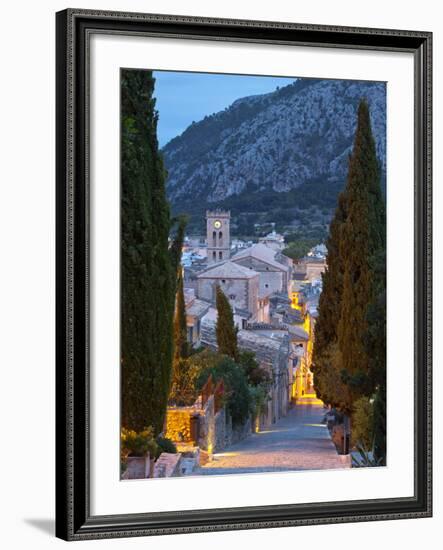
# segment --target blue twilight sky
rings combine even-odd
[[[295,78],[259,76],[231,75],[200,73],[163,71],[154,71],[153,74],[156,79],[154,93],[156,100],[156,107],[159,113],[158,130],[158,137],[161,148],[170,140],[183,132],[193,121],[197,122],[206,116],[222,110],[232,104],[235,100],[249,95],[262,94],[274,91],[277,86],[282,87],[294,82]]]

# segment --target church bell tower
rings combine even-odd
[[[207,210],[206,214],[207,236],[207,253],[208,265],[223,261],[229,260],[230,256],[230,212],[218,210],[212,211]]]

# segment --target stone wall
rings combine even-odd
[[[215,429],[214,432],[214,452],[219,452],[223,450],[227,446],[226,439],[226,412],[223,407],[220,411],[218,411],[214,418]]]
[[[239,259],[233,259],[234,262],[251,269],[259,273],[260,294],[279,292],[287,292],[286,273],[262,261],[253,257],[246,257]]]
[[[199,418],[199,433],[198,446],[205,451],[212,453],[214,449],[215,436],[214,405],[214,396],[211,394]]]
[[[228,414],[225,424],[225,446],[229,446],[238,442],[242,440],[251,435],[252,431],[251,419],[249,417],[243,425],[239,426],[233,426],[231,417]]]
[[[162,453],[157,460],[154,467],[153,476],[154,478],[173,477],[178,477],[182,475],[180,467],[181,459],[181,453]]]
[[[197,444],[200,449],[210,455],[215,452],[219,452],[228,446],[241,440],[251,434],[253,427],[250,418],[241,426],[237,426],[233,427],[231,418],[224,407],[215,414],[214,405],[214,396],[210,396],[207,402],[202,409],[198,400],[194,406],[188,407],[169,407],[167,411],[166,428],[165,436],[179,444],[186,444],[191,442],[191,417],[198,413],[198,439]],[[267,423],[265,415],[260,421],[260,427]]]
[[[197,444],[201,449],[210,453],[214,452],[216,448],[219,449],[223,448],[224,434],[224,410],[219,411],[216,416],[214,408],[214,396],[210,396],[204,407],[201,407],[201,397],[194,406],[186,407],[169,407],[167,411],[166,422],[166,437],[175,442],[192,442],[191,423],[191,417],[198,414],[198,439]]]
[[[123,479],[142,479],[151,477],[151,475],[154,465],[154,459],[151,460],[149,453],[144,457],[127,457],[126,461],[127,467],[126,471],[124,473]]]
[[[166,427],[165,436],[173,441],[184,442],[191,441],[191,415],[195,413],[196,409],[193,407],[168,407],[166,418]]]

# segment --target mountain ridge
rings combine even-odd
[[[201,215],[204,209],[231,204],[234,214],[234,223],[250,230],[253,217],[264,209],[253,205],[263,198],[281,204],[285,224],[299,225],[302,218],[299,214],[313,209],[327,211],[321,220],[317,215],[313,219],[327,225],[332,214],[337,195],[344,183],[356,125],[356,113],[359,101],[364,97],[369,103],[371,119],[383,180],[386,172],[386,92],[385,83],[375,82],[311,79],[303,78],[270,93],[239,98],[224,110],[205,117],[200,121],[192,124],[179,136],[172,139],[162,150],[168,175],[167,191],[174,213],[185,207],[191,215]],[[239,204],[249,197],[252,210],[248,213],[251,220],[247,222]],[[278,215],[277,203],[276,210],[268,216],[258,215],[259,222],[270,222],[273,215]],[[325,203],[321,195],[328,197]],[[294,204],[287,204],[290,198]]]

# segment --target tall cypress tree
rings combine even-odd
[[[173,244],[169,247],[169,236],[171,228],[170,212],[165,192],[165,172],[157,141],[157,114],[153,97],[154,81],[151,71],[125,70],[121,71],[121,373],[122,403],[121,418],[122,426],[139,431],[146,426],[153,426],[155,433],[162,432],[171,377],[173,353],[173,320],[177,278],[177,268],[181,253],[182,229]]]
[[[189,356],[191,347],[187,340],[187,334],[186,311],[184,294],[183,275],[181,266],[180,265],[178,275],[177,290],[175,307],[174,322],[174,346],[173,371],[170,398],[174,402],[179,399],[183,384],[182,381],[183,376],[186,376],[186,360]]]
[[[374,299],[369,307],[367,316],[368,328],[366,342],[366,347],[369,358],[370,377],[373,381],[375,388],[373,407],[374,456],[384,464],[386,460],[386,257],[385,250],[381,250],[379,255],[375,257],[375,265],[374,274],[376,282],[376,289]]]
[[[348,414],[352,413],[353,403],[362,395],[370,395],[383,379],[385,368],[385,361],[377,359],[370,350],[377,340],[379,348],[385,345],[384,334],[379,333],[380,310],[371,327],[368,316],[377,293],[376,288],[384,283],[376,274],[376,263],[385,246],[385,217],[375,145],[371,130],[367,103],[363,100],[359,105],[357,127],[353,150],[349,160],[348,179],[344,190],[340,195],[334,218],[331,224],[328,242],[327,269],[323,276],[323,288],[319,303],[318,318],[315,329],[315,341],[313,355],[313,367],[316,389],[320,397],[327,403]],[[385,266],[383,261],[379,265],[379,271],[384,274]]]
[[[176,364],[182,359],[185,359],[189,354],[189,345],[187,339],[186,306],[185,305],[184,290],[182,269],[179,267],[178,277],[176,299],[174,319],[174,369]]]
[[[346,219],[346,194],[344,190],[339,196],[335,214],[330,226],[330,231],[327,243],[327,267],[322,276],[323,286],[319,301],[318,312],[318,317],[315,327],[315,340],[312,367],[315,377],[315,386],[317,394],[325,403],[338,407],[341,400],[340,395],[344,389],[341,385],[336,383],[337,373],[333,363],[338,362],[337,329],[341,311],[343,277],[340,254],[340,243],[342,227]]]
[[[385,214],[380,182],[380,173],[376,153],[375,143],[371,129],[369,111],[366,101],[361,101],[358,111],[358,121],[353,151],[351,156],[346,190],[347,196],[347,216],[342,228],[340,243],[340,255],[344,272],[340,319],[337,332],[342,362],[340,376],[349,389],[349,394],[340,407],[347,413],[352,413],[353,403],[363,395],[370,395],[375,389],[376,379],[371,375],[370,358],[365,342],[369,326],[367,317],[370,304],[374,301],[376,293],[375,263],[377,257],[385,246]]]
[[[235,327],[232,308],[226,296],[218,285],[216,288],[216,304],[217,312],[216,335],[218,350],[219,352],[228,356],[237,361],[239,357],[237,338],[237,328]]]

